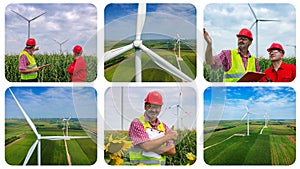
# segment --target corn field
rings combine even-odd
[[[39,71],[38,72],[38,78],[39,82],[69,82],[70,78],[68,72],[68,67],[72,62],[74,58],[71,54],[64,55],[56,54],[38,54],[34,56],[38,67],[39,66],[46,64],[51,64],[51,66],[45,68]],[[20,75],[18,71],[19,60],[19,56],[17,55],[5,55],[5,73],[6,79],[10,82],[19,82],[20,80]],[[92,56],[83,56],[84,59],[86,63],[87,69],[87,77],[86,81],[91,82],[95,80],[97,76],[97,58]]]
[[[222,82],[223,80],[223,70],[224,69],[220,68],[216,70],[211,70],[210,66],[206,64],[204,64],[204,70],[203,75],[204,73],[204,78],[209,82]],[[261,72],[263,72],[268,68],[270,67],[272,63],[271,63],[269,59],[265,58],[258,58],[258,60]],[[292,57],[288,58],[283,58],[283,62],[296,65],[296,59],[295,57]]]

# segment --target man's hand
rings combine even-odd
[[[178,136],[178,134],[175,130],[174,132],[174,126],[172,126],[172,127],[166,135],[166,136],[168,139],[169,140],[176,140]]]
[[[204,27],[203,30],[203,35],[206,42],[210,45],[212,44],[212,40],[208,33],[205,29]]]

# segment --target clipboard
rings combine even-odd
[[[46,67],[51,66],[51,64],[46,64],[38,67],[41,69],[42,69]]]
[[[259,82],[257,81],[261,80],[261,78],[265,76],[265,74],[260,72],[248,72],[242,76],[237,82]]]

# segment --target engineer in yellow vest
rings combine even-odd
[[[163,103],[162,97],[160,93],[156,91],[153,91],[148,93],[148,94],[144,101],[145,101],[144,109],[145,109],[144,115],[134,119],[131,123],[129,131],[129,135],[134,144],[134,148],[129,152],[130,158],[130,162],[135,164],[140,163],[147,165],[164,165],[166,160],[166,155],[174,155],[176,152],[173,140],[177,139],[178,133],[172,129],[169,129],[167,125],[162,122],[157,118],[161,110]]]
[[[250,72],[260,72],[260,69],[257,58],[256,58],[248,51],[249,47],[252,43],[253,38],[251,31],[246,28],[241,29],[238,34],[236,34],[237,38],[237,42],[238,48],[230,50],[223,50],[215,56],[212,55],[212,39],[204,27],[204,30],[203,28],[204,38],[207,43],[207,47],[205,53],[205,59],[207,64],[210,65],[213,70],[223,67],[224,71],[223,82],[235,82],[239,80],[245,73]]]
[[[19,72],[21,75],[21,82],[38,82],[37,75],[38,75],[37,72],[41,69],[45,67],[46,66],[42,66],[38,67],[37,65],[34,57],[33,54],[35,51],[39,50],[39,47],[36,47],[36,42],[34,38],[29,38],[26,42],[26,46],[21,52],[19,56]]]

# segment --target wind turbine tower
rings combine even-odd
[[[267,127],[268,126],[269,114],[267,113],[264,114],[265,120],[265,127]]]
[[[31,22],[41,16],[45,14],[46,12],[43,13],[31,19],[29,19],[24,16],[13,10],[11,11],[13,12],[19,16],[21,17],[28,22],[28,40],[30,37],[30,22]]]
[[[175,44],[178,44],[178,57],[176,58],[180,61],[184,61],[183,60],[181,56],[181,41],[182,39],[180,35],[179,34],[178,32],[177,35],[177,40]]]
[[[170,63],[165,60],[157,54],[155,53],[144,45],[143,45],[141,36],[144,24],[146,17],[146,4],[142,3],[141,2],[138,6],[137,22],[136,29],[136,38],[131,44],[121,47],[105,52],[104,56],[104,60],[105,62],[121,54],[134,48],[135,50],[135,81],[137,82],[141,82],[142,80],[142,51],[148,55],[152,60],[154,62],[159,66],[171,74],[183,80],[190,82],[192,81],[192,79]]]
[[[245,106],[246,110],[246,112],[242,118],[241,120],[243,120],[247,115],[247,136],[249,136],[249,115],[251,114],[255,114],[250,112],[249,111],[249,110],[247,106]]]
[[[263,19],[258,19],[254,11],[250,5],[248,2],[249,9],[250,7],[251,12],[253,15],[255,20],[251,26],[250,27],[251,30],[254,25],[256,26],[256,57],[260,57],[258,55],[258,23],[259,21],[263,22],[274,21],[279,21],[279,20]]]
[[[62,49],[62,45],[68,41],[69,39],[66,40],[62,42],[56,41],[58,40],[53,39],[55,42],[59,44],[60,48],[60,54],[63,54]]]
[[[68,136],[69,122],[69,121],[71,118],[70,116],[68,119],[64,118],[63,120],[65,123],[66,133],[67,138]]]

